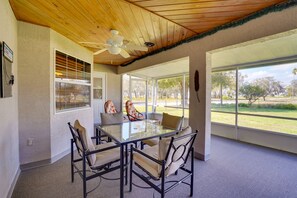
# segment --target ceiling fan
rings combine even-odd
[[[118,54],[125,58],[131,57],[130,56],[126,50],[133,50],[146,51],[149,49],[146,47],[140,46],[129,43],[124,42],[124,37],[119,35],[119,32],[116,30],[111,30],[111,32],[112,36],[108,39],[107,40],[105,44],[96,43],[92,42],[79,42],[84,45],[95,48],[101,48],[100,45],[104,45],[106,47],[95,52],[94,51],[94,55],[100,54],[101,53],[105,51],[107,51],[111,54],[117,55]]]

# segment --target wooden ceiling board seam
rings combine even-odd
[[[142,17],[143,22],[144,22],[147,35],[148,39],[148,41],[155,43],[156,43],[156,41],[154,37],[156,35],[154,35],[149,32],[153,32],[152,27],[151,20],[150,22],[150,17],[149,13],[151,13],[146,11],[147,10],[142,10],[141,8],[140,12]],[[150,48],[154,51],[158,49],[156,45],[154,45],[154,46]]]
[[[168,38],[167,42],[167,46],[171,46],[173,44],[174,34],[174,23],[168,22],[167,25]]]
[[[178,27],[175,23],[174,28],[174,43],[181,41],[180,40],[180,33],[181,29],[179,25]]]
[[[211,13],[228,12],[233,12],[244,11],[248,10],[253,11],[261,10],[262,9],[266,6],[258,4],[260,5],[254,6],[255,5],[249,6],[244,7],[246,8],[239,7],[233,6],[235,7],[226,7],[218,9],[219,8],[209,8],[205,9],[205,8],[200,9],[194,8],[196,9],[179,10],[173,11],[160,12],[156,12],[157,14],[165,17],[166,19],[166,16],[177,15],[190,14],[195,14],[204,13],[202,14]]]
[[[195,26],[204,25],[214,25],[227,23],[230,21],[226,21],[227,20],[223,21],[219,21],[207,22],[201,21],[203,22],[197,22],[193,23],[193,22],[188,23],[184,23],[183,22],[184,26],[190,27],[188,26],[193,26],[197,25]]]
[[[131,14],[135,22],[136,23],[132,23],[138,27],[137,29],[138,33],[137,32],[137,37],[140,43],[145,43],[146,41],[140,28],[139,24],[137,20],[137,18],[134,11],[133,12],[132,6],[134,7],[133,3],[132,5],[129,5],[131,12]],[[150,51],[148,48],[148,52]],[[142,52],[140,53],[144,53],[146,52]]]
[[[131,28],[130,23],[129,24],[126,20],[120,23],[118,23],[124,19],[126,15],[124,11],[123,13],[122,5],[124,4],[118,4],[123,2],[115,1],[109,1],[110,5],[114,10],[114,11],[118,13],[118,17],[121,19],[114,25],[119,28],[115,28],[120,31],[120,36],[121,34],[124,38],[125,39],[129,38],[129,36],[131,32],[132,31],[128,29]],[[136,51],[133,50],[125,49],[130,55],[131,56],[139,56]],[[139,45],[137,39],[134,39],[136,37],[133,37],[133,41],[136,45]],[[127,61],[126,60],[124,57],[123,60]],[[127,4],[127,2],[125,2],[123,3]],[[130,40],[132,40],[131,38]]]
[[[37,21],[45,21],[43,19],[43,17],[40,17],[40,14],[35,14],[38,12],[31,12],[31,11],[30,9],[31,16],[35,16],[34,18],[37,20],[36,22],[32,20],[19,20],[22,21],[32,23],[32,22],[37,25],[47,27],[49,27],[67,37],[70,35],[71,35],[72,31],[69,30],[64,27],[65,24],[59,28],[59,25],[55,26],[47,25],[40,24],[42,23]],[[45,18],[48,18],[49,21],[54,21],[51,23],[58,24],[55,19],[53,18],[55,17],[48,17],[47,14]],[[61,33],[60,29],[64,30],[64,33]],[[74,40],[75,41],[72,37],[71,40]],[[63,22],[63,20],[60,21]]]
[[[26,13],[25,15],[25,11],[30,13],[31,15],[35,16],[35,19],[38,19],[39,17],[39,15],[37,11],[35,11],[35,12],[30,9],[36,10],[36,6],[31,5],[30,8],[27,6],[21,11],[20,10],[18,16],[20,17],[19,20],[29,22],[33,20],[28,19],[28,17]],[[14,4],[13,10],[15,10],[15,12],[19,12],[17,11],[21,9],[21,8],[18,7],[22,5],[22,3],[20,2]],[[48,25],[44,25],[42,26],[49,27],[49,25]],[[45,22],[42,18],[41,20]]]
[[[168,5],[176,4],[189,3],[194,3],[198,1],[196,0],[187,0],[189,1],[183,0],[178,0],[180,1],[172,0],[168,0],[162,1],[158,0],[154,1],[155,0],[147,1],[134,1],[128,0],[132,3],[138,4],[143,7],[147,7],[151,5],[157,6]],[[226,1],[224,0],[197,0],[200,2],[205,2],[222,1]]]
[[[170,20],[171,19],[168,19],[165,17],[156,13],[157,12],[152,12],[144,7],[138,5],[133,3],[134,2],[129,2],[136,6],[149,12],[159,16],[160,17],[166,20],[168,20],[172,22],[172,23],[176,23],[175,22]],[[127,0],[122,0],[128,2],[130,1]],[[180,26],[182,25],[178,24],[176,25],[180,25]],[[182,27],[185,28],[187,27]],[[192,31],[191,29],[190,31]]]
[[[139,28],[142,35],[142,39],[143,38],[145,42],[148,41],[150,41],[149,35],[147,34],[147,30],[144,24],[143,17],[141,11],[143,10],[139,9],[132,9],[133,15],[135,16],[135,20],[138,25]],[[150,48],[149,47],[148,52],[151,52],[152,50],[152,48]]]
[[[119,29],[120,33],[120,35],[124,36],[124,40],[128,40],[128,41],[133,43],[136,45],[141,45],[134,30],[138,28],[136,28],[132,27],[134,26],[134,22],[130,21],[130,17],[128,17],[127,16],[127,12],[125,12],[123,7],[126,5],[129,8],[127,9],[131,9],[130,5],[129,5],[125,2],[113,1],[114,4],[110,6],[112,6],[117,4],[119,6],[117,6],[120,11],[122,16],[121,18],[125,18],[125,22],[127,22],[128,26],[122,27],[123,28]],[[126,49],[127,52],[129,52],[130,56],[141,56],[142,54],[138,51],[137,51]],[[131,34],[136,35],[136,39],[135,40],[135,36],[134,36],[131,38],[130,34],[133,33]],[[128,22],[127,19],[128,18]]]
[[[157,16],[150,13],[150,15],[154,31],[155,39],[156,41],[155,46],[156,44],[158,49],[163,47],[161,38],[160,25],[160,18]]]
[[[99,36],[96,35],[96,40],[94,40],[96,43],[96,41],[99,43],[105,43],[107,38],[111,37],[110,36],[110,26],[111,26],[107,21],[103,19],[105,17],[99,17],[97,13],[99,13],[104,9],[101,9],[101,5],[96,2],[97,6],[87,6],[90,4],[80,3],[82,1],[79,1],[80,4],[90,16],[92,16],[90,20],[91,23],[95,28],[98,34],[100,34],[101,35]],[[94,41],[92,40],[86,40],[86,42],[92,42]],[[102,36],[104,36],[101,38],[99,37]],[[101,10],[96,10],[99,9]]]
[[[162,45],[163,47],[167,46],[168,34],[167,25],[168,21],[166,20],[160,20],[160,27],[161,39]]]
[[[133,25],[133,30],[131,31],[134,36],[132,37],[137,39],[133,39],[131,40],[135,43],[134,44],[143,46],[144,42],[141,42],[138,35],[141,34],[136,32],[137,30],[138,32],[138,28],[136,24],[133,20],[134,17],[128,16],[130,15],[128,14],[133,15],[131,9],[131,4],[123,3],[122,3],[121,7],[122,11],[125,15],[127,19],[131,25],[132,27]],[[145,53],[144,52],[136,50],[136,51],[133,52],[136,53],[137,56],[141,56]],[[128,9],[131,11],[131,12],[124,12],[124,10]],[[124,9],[124,7],[125,7],[127,8]],[[138,42],[135,42],[136,41]]]
[[[188,14],[178,15],[166,16],[172,20],[179,19],[183,19],[194,18],[200,19],[201,18],[212,18],[226,16],[233,16],[246,15],[251,12],[249,11],[239,11],[235,13],[233,12],[226,12],[208,13],[207,15],[202,13],[196,14]]]
[[[235,18],[237,17],[222,17],[220,18],[216,17],[216,18],[214,17],[212,18],[202,18],[205,20],[199,19],[176,19],[174,20],[180,23],[191,23],[202,22],[200,21],[205,22],[221,21],[229,21],[234,19]]]
[[[69,5],[72,5],[72,8],[77,11],[76,13],[80,13],[79,14],[78,16],[77,14],[75,19],[74,17],[75,23],[72,23],[72,25],[76,26],[77,31],[81,37],[85,37],[89,36],[87,32],[85,36],[82,36],[85,34],[81,31],[86,30],[90,31],[90,24],[92,27],[92,21],[89,20],[87,16],[83,15],[84,12],[79,11],[76,6],[72,4]],[[71,16],[71,11],[69,14],[68,10],[71,10],[70,7],[66,7],[62,4],[60,4],[60,8],[63,8],[63,12],[65,15],[67,19],[68,17],[66,16]],[[81,38],[80,40],[75,41],[77,42],[82,42]],[[84,7],[80,6],[80,10],[81,9]],[[93,34],[92,36],[94,36]],[[101,40],[100,42],[102,42]]]
[[[132,16],[135,22],[132,23],[135,25],[137,31],[136,35],[139,42],[139,43],[143,45],[146,42],[140,29],[139,24],[138,22],[137,24],[135,13],[134,15],[133,9],[139,9],[139,7],[134,6],[136,5],[130,4],[129,5],[131,13],[130,11],[130,13]],[[142,54],[146,54],[148,52],[139,52]]]
[[[240,0],[242,1],[234,0],[226,0],[228,1],[224,1],[202,2],[177,4],[165,5],[159,5],[155,6],[155,5],[150,6],[146,6],[144,7],[153,12],[165,11],[182,10],[200,8],[204,8],[223,7],[244,6],[259,4],[265,4],[272,5],[280,2],[283,0],[273,0],[268,3],[269,2],[265,2],[262,0],[252,0],[254,1],[248,0]]]

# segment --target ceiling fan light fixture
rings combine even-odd
[[[114,46],[110,46],[108,49],[109,53],[112,54],[116,55],[120,53],[121,52],[121,48]]]

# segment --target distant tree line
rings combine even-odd
[[[297,80],[295,79],[291,81],[290,85],[284,87],[280,81],[278,81],[272,77],[264,77],[256,79],[251,82],[245,82],[244,79],[248,76],[244,76],[239,72],[238,82],[239,84],[239,95],[243,97],[248,100],[248,104],[250,105],[262,97],[265,102],[267,96],[277,96],[281,95],[288,96],[297,96]],[[235,95],[236,84],[236,80],[235,71],[228,71],[226,72],[216,72],[212,74],[212,97],[216,98],[220,98],[220,103],[223,104],[223,89],[225,94],[226,94],[228,98],[233,98]],[[297,68],[294,68],[292,72],[295,75],[297,75]]]

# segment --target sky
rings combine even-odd
[[[297,75],[294,75],[292,72],[294,68],[297,68],[297,63],[288,63],[290,64],[285,64],[274,66],[263,67],[257,68],[243,69],[238,71],[243,75],[247,75],[249,77],[245,78],[245,81],[251,82],[256,79],[258,78],[269,77],[274,77],[276,80],[281,82],[281,84],[285,86],[290,84],[291,81],[295,79],[297,80]]]

